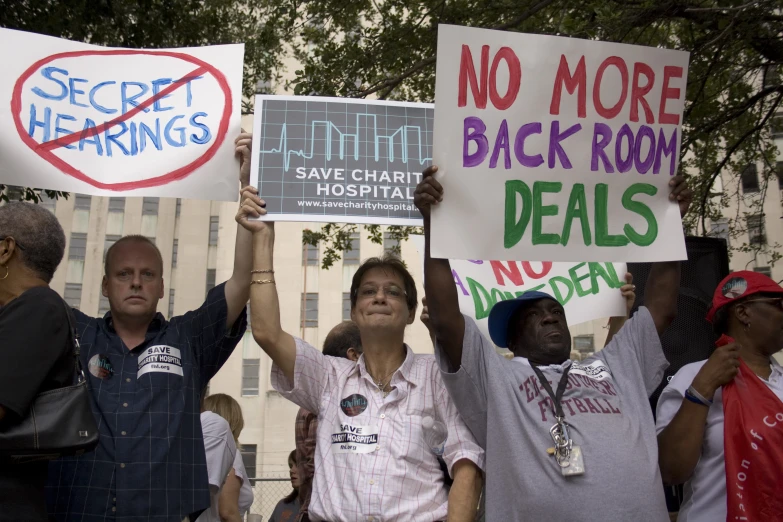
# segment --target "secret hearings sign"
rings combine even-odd
[[[576,39],[505,32],[439,25],[433,155],[447,197],[432,213],[433,257],[552,261],[656,261],[685,259],[686,253],[678,206],[668,200],[670,179],[677,173],[688,60],[686,52]]]
[[[0,28],[0,48],[10,50],[0,57],[4,72],[0,87],[0,179],[2,183],[98,195],[161,196],[235,201],[238,195],[237,168],[232,139],[240,132],[241,87],[244,45],[233,45],[165,50],[112,49]]]
[[[460,311],[475,320],[478,327],[488,340],[488,317],[492,307],[499,301],[512,299],[525,292],[535,290],[548,293],[562,304],[566,313],[567,324],[572,325],[603,318],[626,315],[626,303],[619,290],[625,283],[626,264],[607,262],[544,262],[481,260],[449,260],[458,294]],[[424,241],[422,236],[411,236],[411,241],[418,250],[422,264],[424,261]]]

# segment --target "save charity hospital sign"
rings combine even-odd
[[[685,259],[686,251],[678,206],[668,200],[670,179],[677,173],[689,56],[687,52],[585,40],[440,25],[438,43],[433,144],[433,163],[439,166],[437,177],[444,187],[444,200],[432,213],[432,255],[439,258],[550,261],[657,261]]]
[[[167,50],[113,49],[12,30],[0,29],[0,60],[4,73],[0,83],[0,183],[98,195],[161,196],[235,201],[238,197],[237,164],[231,142],[240,131],[241,86],[244,50],[243,44]]]

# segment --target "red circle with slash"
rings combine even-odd
[[[180,52],[133,50],[107,50],[105,51],[80,51],[60,53],[41,59],[28,68],[17,81],[14,88],[11,104],[11,110],[18,133],[23,142],[42,158],[64,173],[100,189],[116,191],[123,191],[164,185],[184,178],[213,158],[226,136],[232,109],[232,95],[226,78],[217,68],[195,57]],[[128,120],[158,100],[184,85],[184,78],[194,78],[203,74],[209,74],[216,80],[224,95],[225,103],[218,128],[214,135],[215,141],[204,154],[188,164],[175,170],[156,177],[136,181],[116,183],[104,183],[91,178],[86,174],[55,155],[53,150],[79,140],[81,133],[77,132],[43,143],[38,143],[27,133],[21,120],[22,99],[22,88],[25,82],[44,65],[56,60],[91,55],[103,56],[144,55],[169,57],[192,63],[196,68],[182,79],[178,80],[126,113],[95,128],[92,132],[99,133],[121,122]]]

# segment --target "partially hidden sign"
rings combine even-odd
[[[460,309],[463,314],[473,318],[484,335],[489,339],[488,318],[492,306],[499,301],[512,299],[527,291],[536,290],[548,293],[563,305],[569,326],[597,319],[626,315],[626,303],[619,289],[625,284],[626,264],[615,262],[546,262],[479,260],[449,260],[457,290]],[[424,241],[422,236],[411,236],[411,241],[418,250],[422,264],[424,261]]]
[[[567,38],[496,31],[441,25],[438,36],[433,161],[441,169],[437,175],[444,187],[444,201],[432,213],[432,253],[434,257],[466,259],[477,258],[542,261],[661,261],[687,258],[678,206],[668,200],[670,180],[678,171],[683,106],[687,82],[688,56],[687,52]]]
[[[235,201],[238,196],[237,167],[232,139],[240,132],[241,89],[244,45],[234,45],[164,50],[144,50],[108,48],[0,28],[0,48],[7,50],[0,57],[4,72],[0,92],[0,183],[97,195],[161,196]]]

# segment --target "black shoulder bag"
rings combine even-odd
[[[95,448],[98,443],[98,428],[92,411],[87,383],[80,360],[80,347],[70,308],[63,300],[67,315],[75,359],[75,376],[73,385],[43,392],[36,396],[26,416],[19,422],[0,431],[0,456],[18,463],[33,461],[54,459],[64,456],[82,454]]]

